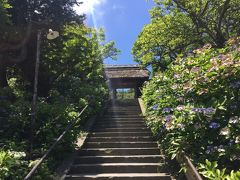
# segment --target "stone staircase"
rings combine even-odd
[[[141,112],[137,101],[132,100],[125,103],[123,102],[115,102],[108,106],[108,110],[102,118],[96,121],[83,146],[79,152],[73,164],[65,177],[66,180],[90,180],[94,179],[99,180],[111,179],[112,180],[171,180],[170,176],[163,167],[164,160],[158,148],[157,142],[154,140],[150,131],[146,126],[143,119],[140,115]]]

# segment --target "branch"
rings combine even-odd
[[[192,12],[191,12],[186,8],[181,5],[178,1],[179,0],[172,0],[176,3],[177,7],[189,14],[190,17],[195,25],[199,28],[201,27],[205,29],[207,34],[212,38],[214,42],[216,42],[216,38],[214,34],[209,28],[207,24],[201,19],[201,15],[200,18],[196,13]],[[231,0],[226,0],[229,1]]]
[[[186,12],[189,13],[187,8],[183,7],[178,1],[180,0],[173,0],[173,1],[177,6],[177,7]]]
[[[200,12],[200,16],[203,16],[205,13],[207,9],[210,2],[210,0],[208,0],[205,5],[201,13]]]
[[[229,4],[231,0],[226,0],[224,3],[222,10],[220,14],[220,15],[217,27],[219,31],[221,28],[221,26],[223,18],[229,7]]]

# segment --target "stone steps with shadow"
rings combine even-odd
[[[164,158],[161,154],[157,143],[154,139],[150,130],[146,125],[143,118],[140,114],[140,109],[137,103],[134,101],[128,105],[127,103],[112,105],[108,107],[108,110],[102,118],[96,120],[81,149],[77,153],[77,155],[65,178],[67,180],[170,180],[172,179],[164,167]]]

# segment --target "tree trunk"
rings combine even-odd
[[[215,41],[217,48],[223,48],[225,44],[226,40],[226,39],[222,33],[221,30],[218,30],[216,36],[215,40],[216,39]]]
[[[3,88],[8,86],[7,77],[6,78],[7,71],[6,70],[6,66],[3,66],[0,62],[0,88]]]

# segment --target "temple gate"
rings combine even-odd
[[[105,65],[104,70],[105,68],[105,73],[108,83],[112,96],[112,98],[116,99],[117,89],[129,88],[133,88],[135,90],[135,94],[134,97],[137,98],[141,96],[141,89],[145,81],[149,80],[149,76],[150,72],[145,68],[142,68],[138,65]]]

